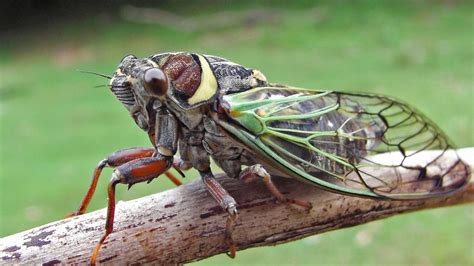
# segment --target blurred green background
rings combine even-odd
[[[126,147],[148,145],[147,136],[134,124],[127,112],[105,87],[94,87],[107,83],[102,78],[80,73],[76,69],[90,70],[111,74],[123,55],[132,54],[141,57],[168,51],[190,51],[221,56],[249,67],[260,69],[270,81],[303,87],[372,92],[394,96],[411,103],[440,125],[459,147],[474,146],[473,131],[474,5],[468,1],[293,1],[201,1],[195,4],[184,1],[165,1],[158,4],[140,3],[141,8],[152,6],[153,10],[137,9],[138,3],[105,1],[94,5],[90,0],[77,7],[61,1],[48,1],[49,6],[24,2],[7,1],[2,12],[19,11],[18,15],[11,12],[2,15],[0,51],[0,237],[60,219],[66,214],[76,209],[90,182],[90,175],[97,162],[113,151]],[[345,264],[374,265],[386,264],[399,265],[474,265],[474,209],[472,205],[413,213],[312,237],[275,247],[257,248],[239,252],[235,261],[221,255],[194,264],[257,265]],[[140,184],[127,191],[126,187],[118,187],[118,199],[128,200],[174,187],[167,179],[148,184]],[[106,169],[89,210],[106,207],[106,185],[111,171]]]

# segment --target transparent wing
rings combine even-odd
[[[294,175],[305,179],[331,190],[364,196],[404,199],[434,197],[454,192],[468,182],[469,175],[467,166],[460,160],[444,133],[431,121],[412,107],[391,98],[372,94],[361,94],[311,90],[296,88],[275,86],[257,88],[235,94],[225,95],[223,101],[231,119],[240,124],[244,129],[228,129],[244,142]]]

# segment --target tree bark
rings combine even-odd
[[[140,263],[177,264],[203,259],[227,251],[227,247],[224,241],[224,231],[227,216],[210,196],[199,179],[171,190],[127,202],[119,202],[117,206],[114,230],[101,250],[98,259],[98,263]],[[474,202],[474,183],[472,179],[464,189],[447,197],[424,200],[396,201],[368,199],[348,196],[327,192],[310,185],[290,179],[274,179],[276,184],[284,194],[290,197],[310,201],[314,207],[309,213],[291,205],[278,203],[267,190],[263,183],[244,184],[239,181],[220,176],[219,180],[237,201],[239,214],[233,236],[239,250],[251,247],[273,245],[328,231],[360,224],[401,213]],[[3,264],[81,264],[88,263],[93,249],[104,231],[106,210],[102,209],[85,215],[58,221],[29,230],[5,237],[0,240],[0,256]],[[474,165],[474,148],[457,150],[472,172]]]

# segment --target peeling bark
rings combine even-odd
[[[207,192],[199,179],[177,188],[128,202],[118,202],[114,230],[102,248],[98,259],[98,263],[141,263],[178,264],[202,259],[227,251],[227,246],[223,243],[226,215]],[[401,213],[474,202],[474,180],[470,181],[466,188],[448,197],[426,200],[396,201],[387,201],[367,199],[341,195],[324,191],[304,183],[288,179],[275,179],[275,183],[286,196],[310,201],[314,208],[308,213],[294,206],[277,203],[262,183],[256,182],[250,185],[243,184],[239,181],[220,176],[219,180],[239,204],[239,216],[234,233],[234,239],[239,249],[283,243],[319,233],[360,224]],[[59,263],[72,264],[88,264],[93,248],[103,233],[106,213],[103,209],[88,214],[55,222],[2,238],[0,242],[0,255],[2,264],[40,264],[51,265]],[[472,174],[474,162],[474,148],[458,150],[463,159],[470,166]]]

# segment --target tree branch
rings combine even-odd
[[[209,195],[200,180],[195,181],[177,188],[128,202],[119,202],[117,207],[114,232],[108,238],[99,255],[98,261],[102,262],[178,264],[198,260],[227,251],[227,246],[223,243],[226,215]],[[310,214],[290,205],[277,203],[262,183],[257,182],[253,185],[243,184],[237,180],[222,177],[218,179],[239,204],[239,216],[234,233],[234,240],[240,250],[257,246],[273,245],[298,239],[311,235],[356,225],[397,214],[418,210],[474,202],[474,183],[472,179],[465,189],[448,197],[427,200],[405,201],[387,201],[366,199],[341,195],[323,191],[315,187],[289,179],[276,179],[275,183],[286,196],[307,200],[314,204]],[[3,263],[28,264],[54,263],[79,264],[88,263],[93,248],[103,233],[106,213],[104,209],[87,214],[55,222],[0,239],[0,255]],[[471,173],[474,166],[474,147],[457,151],[470,167]]]

